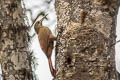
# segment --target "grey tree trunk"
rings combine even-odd
[[[115,44],[116,34],[115,36],[116,30],[116,19],[118,11],[118,8],[120,4],[120,0],[55,0],[55,5],[58,22],[57,26],[58,36],[56,48],[56,78],[53,80],[116,80],[115,61],[114,57],[115,55],[115,48],[113,44]]]
[[[117,80],[120,80],[120,73],[116,71]]]
[[[28,27],[25,25],[24,20],[25,15],[23,14],[23,10],[21,6],[21,0],[0,0],[0,62],[2,69],[2,74],[3,80],[33,80],[31,64],[30,52],[28,48],[28,38],[29,40],[28,33]]]

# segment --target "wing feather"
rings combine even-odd
[[[41,28],[38,35],[39,40],[40,44],[40,46],[42,50],[45,54],[48,58],[48,54],[47,54],[49,42],[50,32],[48,28]]]

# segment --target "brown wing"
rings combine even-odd
[[[48,58],[48,54],[47,54],[49,42],[50,33],[49,29],[44,27],[45,28],[41,28],[38,35],[39,40],[40,44],[40,46],[42,50],[46,55]]]

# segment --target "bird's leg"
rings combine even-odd
[[[56,41],[57,39],[57,37],[56,37],[51,34],[50,35],[50,40]]]

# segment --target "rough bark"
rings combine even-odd
[[[115,80],[120,80],[120,73],[116,71],[116,72],[117,79]]]
[[[33,80],[32,73],[31,63],[30,58],[30,52],[28,48],[28,38],[29,40],[28,33],[28,28],[25,24],[24,21],[24,17],[23,10],[21,6],[21,0],[0,0],[0,62],[2,69],[2,74],[3,80]]]
[[[58,23],[57,25],[58,35],[57,43],[56,48],[56,78],[53,80],[116,80],[115,61],[114,57],[115,53],[115,48],[113,45],[115,42],[116,34],[115,36],[116,30],[115,32],[116,26],[116,17],[118,12],[118,8],[120,4],[120,0],[55,0],[55,5]]]

